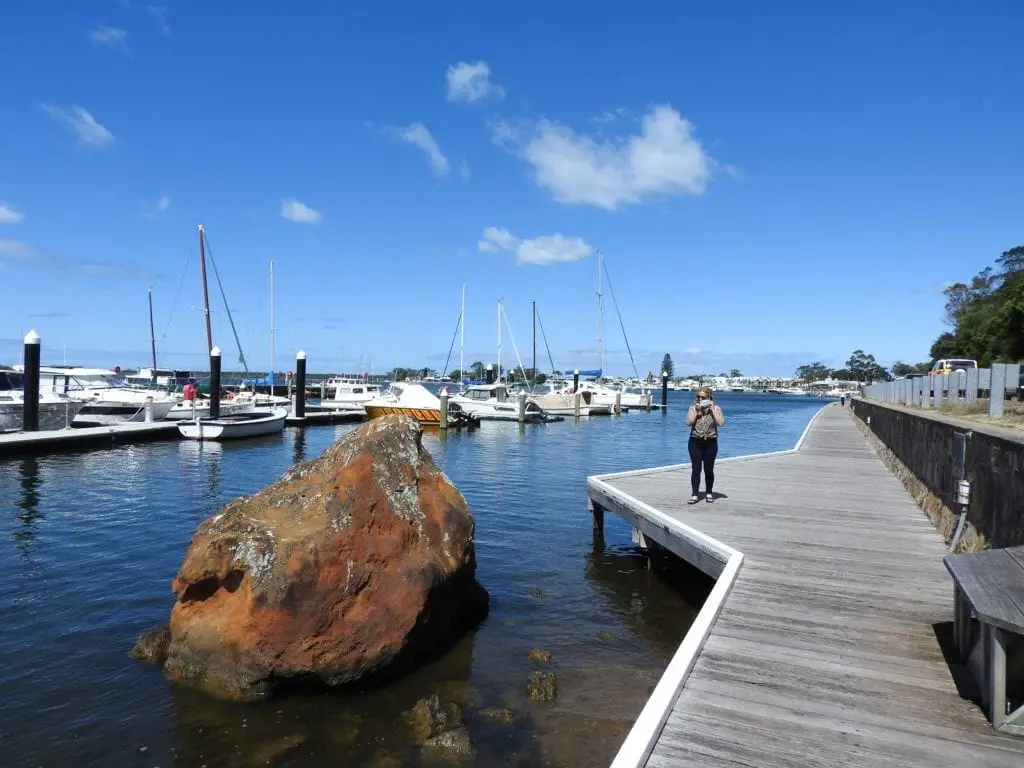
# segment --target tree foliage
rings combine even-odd
[[[874,356],[859,349],[854,351],[846,362],[845,368],[833,370],[819,361],[803,365],[797,368],[795,375],[800,379],[807,382],[813,382],[831,379],[866,382],[876,380],[888,380],[889,372],[875,360]]]
[[[666,373],[670,379],[674,376],[674,364],[670,355],[671,354],[666,353],[663,358],[661,367],[662,373]]]
[[[985,267],[967,282],[957,282],[946,287],[945,321],[952,329],[940,335],[931,347],[932,360],[955,357],[974,359],[983,367],[995,362],[1014,362],[1024,359],[1024,246],[1017,246],[1002,253],[996,260],[995,267]]]

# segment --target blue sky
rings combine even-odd
[[[786,374],[810,359],[839,364],[858,346],[886,362],[923,359],[941,324],[943,285],[969,276],[1021,241],[1020,41],[1024,7],[1014,2],[736,2],[720,8],[696,3],[236,3],[12,0],[0,10],[0,230],[0,360],[17,361],[22,333],[37,328],[48,359],[126,367],[148,361],[147,287],[153,286],[160,364],[200,367],[205,351],[195,225],[204,223],[251,368],[266,369],[269,361],[268,261],[275,261],[278,370],[304,348],[314,370],[443,365],[458,317],[461,285],[467,283],[466,346],[470,360],[495,356],[495,302],[502,297],[527,366],[531,301],[536,300],[558,368],[595,364],[596,250],[602,248],[641,374],[672,353],[678,373],[738,368],[748,373]],[[610,297],[605,297],[609,370],[630,371]],[[236,350],[214,285],[214,338],[232,360]]]

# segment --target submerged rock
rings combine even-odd
[[[171,638],[169,625],[163,624],[141,634],[130,653],[133,658],[156,664],[163,665],[167,657],[169,643]]]
[[[505,708],[493,707],[489,707],[482,710],[478,713],[482,716],[498,722],[504,725],[509,725],[515,720],[515,714],[512,710]]]
[[[259,699],[281,684],[314,682],[334,686],[395,674],[443,651],[487,614],[488,595],[475,579],[474,522],[463,496],[438,469],[421,443],[422,431],[415,419],[390,415],[369,422],[328,448],[320,458],[297,464],[273,484],[254,495],[233,500],[197,528],[172,587],[178,598],[171,612],[170,635],[165,671],[169,678],[197,685],[219,697],[240,700]]]
[[[460,727],[462,723],[462,715],[461,708],[456,704],[448,702],[443,704],[435,693],[429,697],[421,699],[405,715],[417,742],[423,743],[444,732]]]
[[[610,641],[614,638],[609,632],[602,630],[595,633],[598,640],[605,641]]]
[[[540,702],[546,702],[553,701],[557,695],[557,684],[555,672],[534,672],[529,676],[526,687],[528,696],[531,701]]]
[[[529,653],[529,659],[536,663],[545,663],[550,662],[552,656],[551,652],[541,648],[534,648]]]
[[[546,597],[546,593],[541,589],[532,587],[528,589],[528,594],[532,597],[536,599],[542,599]]]
[[[464,725],[452,730],[446,731],[430,739],[423,744],[423,749],[443,749],[454,755],[465,756],[471,756],[474,752],[469,731]]]
[[[257,766],[270,765],[276,765],[287,757],[307,740],[307,735],[302,732],[278,738],[264,744],[255,750],[252,757],[252,763]]]

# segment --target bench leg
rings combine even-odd
[[[990,711],[990,717],[993,727],[998,730],[1002,728],[1007,717],[1006,684],[1006,664],[1005,641],[1003,630],[985,623],[984,628],[985,635],[987,671],[986,676],[986,690]]]
[[[955,584],[954,589],[954,641],[958,656],[958,660],[962,663],[966,662],[970,654],[971,626],[971,616],[970,607],[960,586]]]

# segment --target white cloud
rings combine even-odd
[[[554,263],[576,261],[584,258],[592,253],[593,248],[580,237],[567,237],[559,233],[528,239],[520,239],[505,229],[496,227],[486,227],[483,232],[483,239],[478,242],[478,250],[491,253],[504,252],[514,252],[518,264],[550,265]]]
[[[463,181],[469,182],[471,175],[470,168],[467,161],[463,158],[460,165],[460,175]]]
[[[21,222],[24,218],[24,214],[19,211],[11,204],[0,201],[0,224],[11,224]]]
[[[587,204],[612,211],[624,204],[638,204],[656,196],[701,195],[705,190],[716,164],[694,137],[695,127],[668,104],[652,108],[642,119],[640,134],[608,139],[577,133],[564,124],[547,120],[516,125],[501,120],[492,126],[494,141],[517,154],[533,166],[537,185],[547,189],[558,202]]]
[[[280,213],[281,217],[294,222],[301,223],[314,223],[318,222],[322,219],[322,215],[317,211],[294,199],[285,199],[282,200]]]
[[[164,195],[159,198],[156,204],[156,209],[160,212],[166,212],[170,208],[171,204],[171,200],[168,196]]]
[[[391,129],[398,140],[418,147],[426,153],[430,165],[437,176],[444,177],[448,175],[450,169],[450,165],[448,160],[441,151],[437,143],[426,127],[421,123],[414,123],[406,127]]]
[[[170,28],[167,19],[167,8],[163,6],[150,5],[147,9],[149,13],[153,16],[156,21],[161,32],[165,35],[170,34]]]
[[[489,66],[484,60],[473,63],[461,62],[448,68],[446,73],[447,93],[447,101],[457,101],[474,102],[488,97],[501,98],[505,95],[504,89],[491,81],[491,71]]]
[[[127,43],[127,38],[128,34],[127,30],[101,25],[100,25],[89,31],[88,36],[90,40],[94,45],[119,50],[125,53],[130,53]]]
[[[61,108],[43,103],[42,108],[55,120],[65,128],[77,136],[80,144],[99,147],[104,146],[114,141],[114,136],[108,129],[94,119],[88,111],[78,106],[73,106],[67,109]]]

